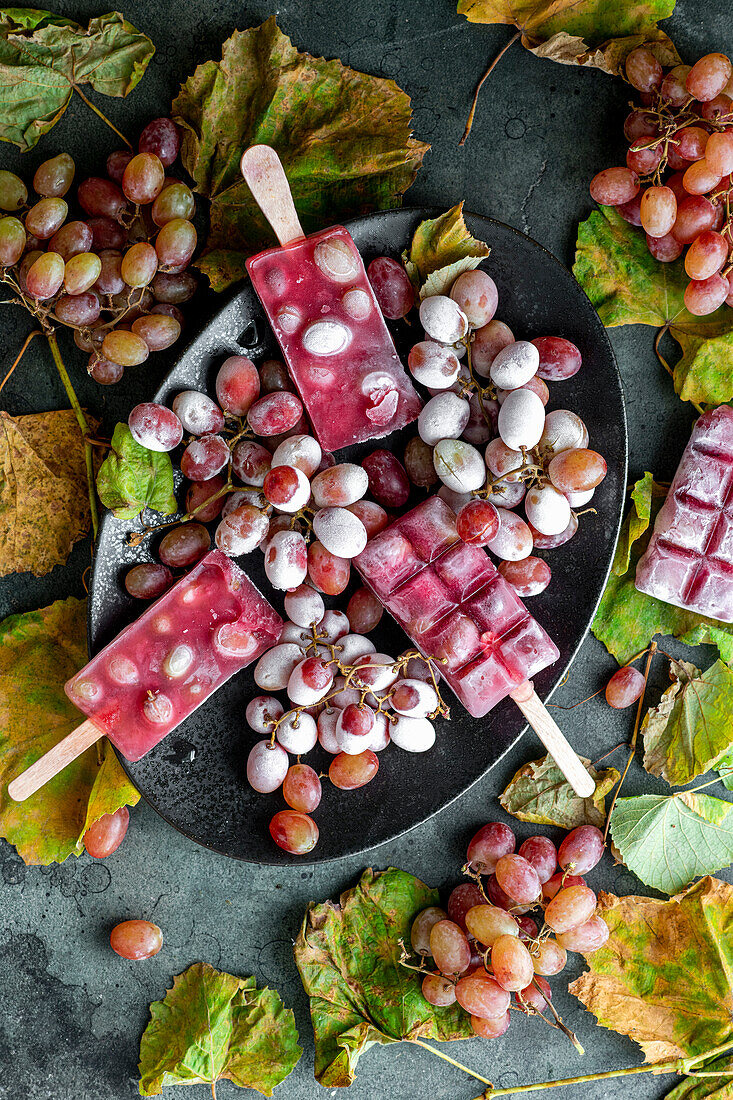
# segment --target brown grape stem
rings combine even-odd
[[[98,532],[99,520],[94,475],[92,446],[88,438],[89,432],[89,425],[77,397],[61,355],[55,332],[52,331],[46,334],[53,358],[60,378],[77,420],[82,435],[85,457],[85,461],[93,540],[93,545],[96,540]]]
[[[473,1070],[428,1044],[418,1039],[410,1039],[408,1041],[425,1049],[434,1055],[440,1058],[456,1068],[459,1069],[487,1086],[487,1091],[484,1095],[492,1095],[493,1086],[490,1081]]]
[[[88,107],[110,128],[111,128],[130,150],[133,150],[133,146],[121,131],[106,117],[102,111],[93,104],[81,90],[77,84],[73,84],[73,88]]]
[[[474,1100],[491,1100],[495,1097],[508,1096],[546,1089],[634,1075],[646,1073],[653,1073],[658,1075],[675,1073],[684,1076],[700,1077],[705,1076],[733,1076],[733,1070],[705,1071],[696,1071],[693,1067],[700,1062],[724,1053],[733,1049],[733,1040],[706,1051],[701,1054],[664,1063],[654,1063],[617,1070],[613,1070],[520,1086],[495,1089],[491,1086]]]
[[[668,322],[659,329],[656,335],[654,343],[654,351],[660,363],[674,381],[674,370],[669,364],[661,353],[659,346],[663,337],[670,330],[670,322]],[[690,402],[698,412],[702,415],[705,411],[703,407],[694,401]]]
[[[613,812],[622,787],[634,757],[636,748],[636,744],[642,716],[645,694],[652,660],[657,650],[656,642],[652,641],[648,650],[644,674],[644,688],[638,702],[635,722],[630,747],[629,756],[624,770],[616,787],[608,813],[603,838],[604,846],[607,839]]]
[[[517,31],[504,46],[492,61],[479,82],[475,91],[463,135],[459,143],[459,147],[465,144],[470,134],[474,121],[479,97],[482,87],[500,60],[513,44],[516,41],[521,37],[521,31]]]
[[[43,334],[41,330],[37,329],[31,332],[26,338],[16,358],[0,384],[0,392],[2,390],[20,362],[28,347],[35,336]]]

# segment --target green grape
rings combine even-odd
[[[52,237],[63,224],[68,213],[68,205],[62,198],[49,197],[40,199],[29,211],[25,220],[26,231],[42,240]]]
[[[176,218],[190,219],[195,210],[195,202],[193,194],[189,187],[178,180],[165,186],[154,202],[152,208],[152,219],[156,226],[161,227]]]
[[[64,281],[65,265],[63,258],[57,253],[51,252],[41,253],[41,255],[30,268],[26,276],[26,284],[29,294],[41,301],[53,297],[61,287]]]
[[[162,227],[156,240],[155,249],[162,267],[179,267],[186,264],[190,260],[196,246],[197,237],[195,228],[190,221],[180,218],[174,218]]]
[[[0,170],[0,210],[14,212],[20,209],[26,204],[28,196],[28,190],[22,179],[12,172],[5,170]]]
[[[181,325],[174,317],[157,314],[138,317],[132,324],[132,331],[143,339],[151,351],[162,350],[172,345],[179,337],[181,330]]]
[[[122,190],[125,196],[129,201],[139,204],[151,204],[162,190],[165,178],[165,170],[160,160],[155,154],[143,152],[133,157],[125,168],[122,179]]]
[[[131,246],[122,258],[121,265],[121,273],[124,280],[130,287],[139,288],[147,286],[155,276],[158,266],[158,256],[155,248],[147,242],[140,242]]]
[[[34,190],[41,196],[52,197],[62,197],[67,193],[72,183],[75,172],[75,166],[73,158],[67,153],[63,153],[43,162],[36,170],[33,181]]]
[[[86,252],[74,256],[66,262],[65,269],[64,283],[66,292],[70,295],[78,295],[90,289],[97,280],[101,272],[102,265],[99,256],[93,253]]]
[[[7,216],[0,219],[0,266],[6,267],[15,265],[22,255],[26,245],[26,230],[18,218]]]
[[[139,365],[147,359],[149,354],[149,349],[144,339],[135,333],[119,328],[107,333],[102,344],[103,355],[112,362],[124,367]]]

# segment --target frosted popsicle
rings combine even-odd
[[[235,673],[250,664],[277,641],[283,625],[279,615],[231,559],[214,549],[64,685],[68,696],[108,737],[129,761],[139,760]]]
[[[666,499],[656,518],[654,530],[646,551],[637,565],[636,586],[638,590],[666,602],[714,619],[733,623],[733,408],[721,406],[698,418],[677,470]]]
[[[368,542],[366,549],[353,561],[363,578],[419,648],[429,656],[443,660],[439,672],[472,716],[481,717],[543,668],[557,660],[559,652],[553,641],[528,611],[510,584],[498,573],[485,550],[467,545],[458,538],[453,511],[437,496],[414,508]]]
[[[366,274],[361,257],[348,231],[339,225],[304,238],[288,191],[284,199],[281,191],[288,186],[275,152],[265,145],[249,148],[242,158],[242,171],[261,208],[277,233],[282,247],[269,249],[247,260],[247,269],[276,336],[319,443],[327,452],[386,435],[417,419],[422,404],[398,356]],[[279,200],[274,211],[269,203]]]

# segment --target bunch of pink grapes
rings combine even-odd
[[[280,791],[288,809],[276,812],[269,826],[274,843],[294,855],[308,854],[316,845],[320,830],[311,815],[321,802],[323,776],[302,759],[318,746],[332,757],[327,772],[328,781],[339,790],[356,790],[370,783],[379,771],[379,754],[391,744],[413,754],[432,749],[436,735],[432,719],[444,710],[429,662],[409,652],[396,659],[378,649],[365,634],[378,625],[383,608],[366,588],[357,589],[344,611],[326,609],[320,594],[305,583],[285,596],[285,610],[289,616],[278,644],[263,655],[254,669],[255,682],[265,693],[250,700],[246,709],[247,724],[263,738],[252,745],[247,758],[247,779],[254,790],[267,795]],[[283,704],[273,691],[286,694],[288,710]]]
[[[475,881],[459,884],[450,894],[445,910],[434,905],[419,913],[411,926],[411,949],[421,960],[422,994],[430,1004],[439,1008],[458,1003],[470,1016],[474,1033],[485,1038],[498,1038],[509,1028],[511,1007],[530,1015],[542,1014],[553,997],[547,979],[563,971],[569,950],[587,954],[601,948],[609,938],[609,927],[596,911],[597,898],[583,876],[597,865],[604,852],[603,834],[593,825],[583,825],[571,831],[557,848],[545,835],[528,837],[516,851],[516,838],[510,827],[493,821],[480,828],[467,847],[467,870]]]
[[[196,248],[197,234],[192,219],[196,200],[187,184],[168,172],[177,160],[182,140],[177,126],[168,117],[151,121],[140,134],[137,153],[123,149],[109,154],[105,175],[81,180],[72,199],[76,163],[68,153],[60,153],[38,166],[32,181],[33,198],[19,175],[1,169],[0,175],[0,263],[0,278],[45,328],[60,324],[73,330],[77,347],[89,354],[88,373],[104,386],[119,381],[126,367],[141,365],[151,353],[170,347],[182,333],[183,317],[179,306],[193,297],[198,282],[187,269]]]
[[[629,145],[626,167],[607,168],[596,175],[590,185],[591,196],[601,204],[615,207],[627,222],[644,230],[649,251],[655,259],[668,264],[684,255],[685,270],[690,279],[683,298],[690,314],[709,315],[725,304],[733,305],[730,204],[733,166],[733,68],[728,57],[719,53],[706,54],[693,65],[678,65],[666,71],[648,47],[640,47],[630,52],[625,65],[626,80],[640,93],[641,106],[632,110],[623,126]]]
[[[487,548],[500,562],[498,569],[523,598],[542,592],[551,581],[551,566],[532,551],[553,549],[569,541],[578,530],[578,509],[588,505],[608,468],[602,455],[589,448],[589,434],[583,420],[568,408],[550,408],[550,386],[571,379],[581,368],[583,356],[575,344],[561,336],[540,336],[531,340],[517,339],[507,324],[496,317],[500,297],[494,280],[481,269],[462,272],[444,294],[425,296],[419,304],[419,322],[425,337],[410,350],[407,364],[415,381],[426,389],[428,398],[417,422],[418,435],[408,442],[403,459],[408,479],[422,488],[441,484],[438,493],[458,515],[458,532],[468,544]],[[415,304],[415,293],[403,267],[387,256],[372,260],[367,272],[382,310],[388,318],[408,317]]]

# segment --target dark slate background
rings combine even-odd
[[[513,753],[458,803],[399,841],[359,857],[311,869],[257,868],[210,854],[170,829],[143,804],[136,809],[124,848],[105,862],[71,858],[61,866],[26,868],[9,845],[0,843],[0,1100],[127,1100],[137,1095],[137,1052],[150,1001],[163,996],[174,975],[198,959],[276,986],[295,1012],[305,1055],[277,1095],[295,1100],[323,1095],[313,1076],[313,1047],[306,1003],[290,954],[308,900],[338,895],[367,866],[400,866],[443,888],[457,882],[467,839],[481,822],[503,816],[495,798],[518,766],[540,753],[528,734]],[[597,170],[623,160],[622,125],[628,94],[621,81],[536,59],[517,44],[504,57],[484,90],[473,135],[465,149],[457,148],[475,83],[511,33],[508,28],[469,26],[446,0],[400,3],[389,0],[353,0],[342,9],[321,0],[286,0],[277,7],[278,22],[298,47],[398,81],[413,96],[415,134],[433,145],[407,201],[450,206],[459,200],[528,233],[571,264],[578,220],[589,213],[588,180]],[[166,112],[179,83],[207,58],[218,57],[224,37],[263,20],[274,10],[263,3],[130,0],[124,14],[155,41],[158,51],[139,88],[124,103],[106,99],[102,106],[121,129],[134,136],[150,117]],[[631,1041],[600,1028],[555,979],[555,1003],[587,1049],[584,1059],[540,1021],[518,1018],[502,1041],[452,1044],[450,1052],[501,1087],[640,1064],[640,1051]],[[671,477],[687,437],[694,410],[675,399],[669,379],[653,355],[651,329],[631,327],[610,332],[627,392],[632,479],[651,468],[662,481]],[[371,1050],[361,1062],[352,1100],[473,1097],[481,1086],[423,1050],[405,1044]],[[154,391],[174,356],[158,354],[109,391],[86,380],[82,355],[62,338],[82,402],[104,417],[106,429]],[[61,123],[21,163],[27,177],[42,159],[68,148],[82,171],[100,170],[115,138],[76,98]],[[687,61],[713,49],[733,52],[728,0],[679,0],[677,14],[664,24]],[[37,608],[69,594],[80,595],[90,547],[80,543],[67,563],[46,577],[11,576],[0,583],[0,615]],[[66,402],[46,348],[36,341],[0,397],[1,406],[15,415],[65,406]],[[595,760],[628,738],[632,719],[596,700],[563,715],[563,726],[577,748]],[[165,949],[149,963],[129,963],[111,954],[107,940],[112,924],[129,917],[153,918],[165,932]],[[599,689],[615,665],[599,643],[589,638],[555,702],[568,705]],[[622,1093],[633,1100],[662,1097],[675,1082],[649,1075],[558,1090],[555,1096],[600,1100]],[[2,374],[31,326],[18,311],[6,310],[2,315]],[[593,877],[594,885],[620,893],[640,892],[638,880],[607,858]],[[54,9],[82,21],[105,8],[80,0]],[[626,792],[665,788],[634,767]],[[188,313],[191,327],[204,323],[217,303],[213,295]],[[0,166],[16,170],[22,159],[12,147],[4,146]],[[189,1088],[167,1089],[171,1100],[191,1100]],[[578,956],[564,973],[573,978],[582,969]],[[695,654],[703,665],[712,663],[712,649]],[[219,1097],[234,1097],[234,1087],[222,1082]],[[665,682],[660,661],[657,688]],[[521,839],[533,830],[519,825]]]

